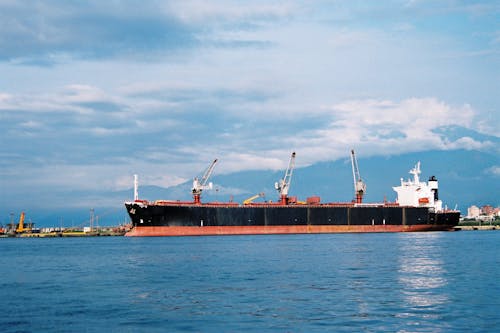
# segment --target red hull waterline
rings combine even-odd
[[[124,235],[130,237],[155,236],[196,236],[219,235],[249,235],[272,234],[309,234],[332,233],[368,233],[372,232],[376,233],[387,232],[412,232],[435,231],[448,231],[453,230],[453,226],[421,224],[423,225],[339,225],[334,226],[328,225],[308,225],[294,226],[290,225],[278,226],[207,226],[203,227],[191,226],[136,226]]]

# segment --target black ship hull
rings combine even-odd
[[[165,236],[188,235],[252,234],[311,233],[363,232],[390,232],[450,230],[459,223],[459,212],[442,212],[436,213],[425,207],[409,207],[378,205],[265,205],[205,204],[151,204],[140,202],[131,202],[125,204],[132,221],[133,229],[126,235],[131,236]]]

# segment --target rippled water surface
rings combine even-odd
[[[420,233],[240,236],[153,238],[126,238],[116,237],[33,239],[0,239],[0,332],[239,332],[494,332],[500,327],[500,231],[495,231]]]

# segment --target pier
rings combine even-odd
[[[3,238],[11,237],[20,238],[45,238],[68,237],[97,237],[120,236],[124,236],[126,232],[130,230],[130,225],[122,225],[118,226],[89,228],[53,228],[31,229],[29,231],[17,232],[13,230],[8,231],[0,235]]]
[[[459,225],[454,228],[457,231],[461,231],[461,230],[465,231],[482,230],[500,230],[500,226],[496,225]]]

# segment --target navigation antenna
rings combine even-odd
[[[200,198],[203,190],[208,190],[213,188],[213,184],[211,182],[207,184],[208,180],[211,175],[216,164],[218,160],[216,158],[207,169],[201,179],[201,180],[197,177],[194,178],[192,192],[195,205],[196,204],[200,204],[201,202]]]
[[[360,204],[361,203],[362,203],[364,193],[366,192],[366,185],[362,179],[361,178],[355,153],[353,149],[351,149],[351,158],[353,177],[354,185],[354,189],[356,197],[356,203]]]
[[[293,172],[295,163],[295,158],[296,154],[294,151],[291,155],[290,160],[283,179],[280,179],[280,181],[275,183],[275,187],[277,191],[278,191],[280,195],[280,199],[282,204],[287,204],[288,202],[288,192],[290,185]]]

